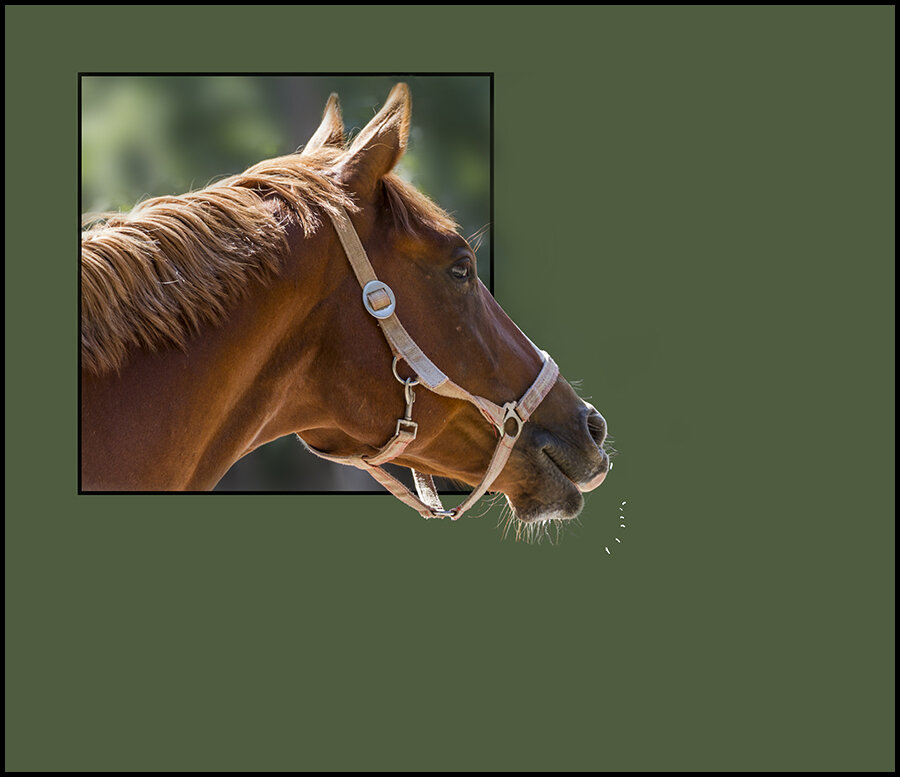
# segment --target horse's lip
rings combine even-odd
[[[582,493],[586,493],[594,490],[600,486],[604,481],[609,471],[609,456],[603,448],[598,448],[602,458],[601,466],[601,470],[586,481],[579,481],[574,479],[551,455],[547,454],[547,457],[555,468],[557,470]]]
[[[602,470],[591,479],[585,483],[576,483],[576,486],[584,493],[592,491],[601,485],[604,481],[609,471],[610,465],[609,455],[600,447],[600,452],[602,456]]]

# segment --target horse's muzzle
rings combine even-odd
[[[520,455],[517,474],[520,485],[506,493],[517,517],[524,522],[575,518],[584,505],[583,494],[597,488],[604,480],[609,469],[609,458],[603,447],[607,434],[605,420],[593,406],[578,399],[576,406],[568,414],[568,420],[562,423],[558,416],[545,422],[526,425],[519,443]]]

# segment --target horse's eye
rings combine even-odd
[[[472,266],[470,261],[467,259],[454,264],[450,269],[451,276],[456,279],[462,281],[466,280],[472,276]]]

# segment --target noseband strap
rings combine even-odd
[[[446,517],[456,520],[483,496],[503,470],[524,425],[555,384],[559,373],[557,365],[546,352],[539,351],[543,364],[535,381],[520,399],[501,406],[483,397],[472,394],[456,384],[425,355],[400,322],[395,312],[396,301],[392,290],[378,279],[347,213],[341,208],[338,213],[328,212],[363,293],[363,303],[366,309],[377,321],[394,354],[393,372],[397,380],[405,386],[406,410],[403,418],[398,419],[395,434],[376,453],[368,455],[338,456],[307,447],[322,458],[366,470],[392,494],[427,518]],[[400,456],[416,437],[418,425],[411,419],[415,396],[413,387],[420,384],[439,395],[471,402],[498,431],[500,439],[481,482],[461,504],[449,510],[444,509],[431,476],[413,470],[416,495],[381,466]],[[398,360],[404,360],[415,374],[415,378],[402,379],[397,372]]]

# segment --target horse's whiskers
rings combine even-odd
[[[560,543],[566,524],[570,522],[564,519],[551,518],[533,521],[524,521],[518,518],[507,501],[503,506],[497,526],[501,529],[501,540],[505,540],[511,532],[516,542],[523,542],[527,544],[539,544],[545,540],[554,545]]]
[[[620,453],[618,449],[613,446],[614,438],[608,434],[603,444],[602,448],[610,459],[616,456]]]
[[[477,253],[483,242],[485,236],[489,230],[491,225],[487,223],[470,236],[467,241],[471,246],[473,250]]]
[[[490,495],[486,500],[485,498],[486,505],[483,511],[475,516],[474,517],[480,518],[485,516],[493,507],[497,500],[504,495],[500,493]]]

